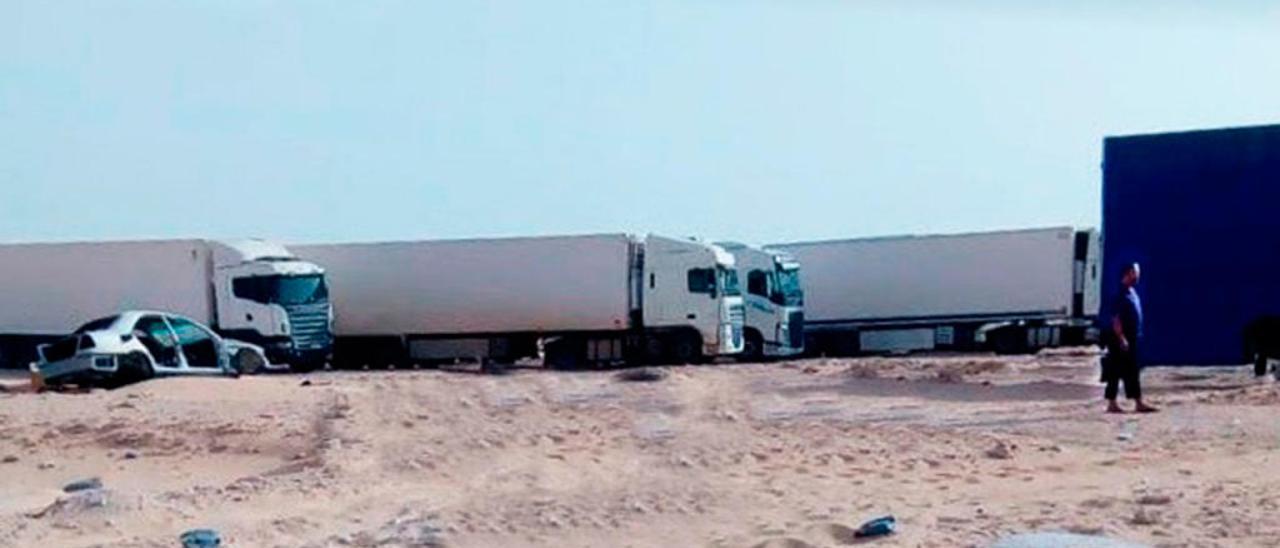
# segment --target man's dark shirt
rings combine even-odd
[[[1120,320],[1123,332],[1131,350],[1136,349],[1143,334],[1143,312],[1140,298],[1135,289],[1131,287],[1122,290],[1115,300],[1113,309]],[[1114,348],[1119,350],[1119,340],[1113,340]]]

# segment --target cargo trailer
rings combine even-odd
[[[806,347],[811,354],[844,355],[939,350],[993,350],[1001,352],[1029,352],[1049,346],[1085,343],[1097,335],[1093,325],[1098,308],[1098,273],[1099,239],[1096,231],[1059,227],[1051,228],[962,234],[886,237],[793,243],[768,246],[791,254],[804,268]]]
[[[293,246],[302,257],[324,265],[332,284],[335,307],[335,364],[341,367],[442,364],[463,361],[498,365],[542,357],[547,365],[569,367],[591,364],[698,362],[742,351],[743,306],[732,255],[711,244],[653,236],[640,237],[624,234],[309,245]]]

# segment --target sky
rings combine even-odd
[[[1080,1],[1067,2],[762,0],[472,1],[8,1],[0,2],[0,242],[250,236],[293,242],[401,240],[625,231],[769,243],[815,239],[1068,225],[1099,225],[1101,138],[1112,135],[1280,122],[1280,10],[1266,2]]]

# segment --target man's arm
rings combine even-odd
[[[1127,352],[1130,347],[1129,342],[1125,336],[1123,327],[1123,323],[1119,314],[1113,315],[1111,324],[1113,332],[1119,345],[1122,350]]]

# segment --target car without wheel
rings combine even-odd
[[[39,360],[31,366],[34,382],[48,386],[68,384],[116,387],[160,376],[183,375],[220,375],[235,376],[255,373],[269,365],[262,348],[245,342],[222,338],[206,326],[180,315],[150,311],[128,311],[120,314],[89,321],[64,339],[38,347]]]

